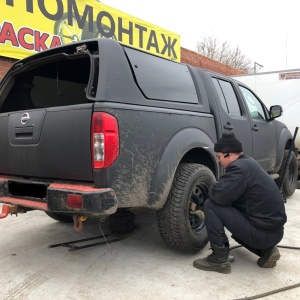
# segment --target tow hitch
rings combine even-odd
[[[86,221],[87,217],[85,216],[81,216],[75,215],[73,216],[74,226],[74,230],[78,232],[80,232],[82,229],[82,222]]]
[[[26,211],[22,208],[15,205],[11,205],[3,204],[2,209],[2,211],[0,215],[0,219],[6,218],[8,215],[9,214],[15,214],[17,215],[19,213],[25,213]]]

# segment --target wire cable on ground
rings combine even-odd
[[[264,293],[253,296],[242,298],[234,299],[237,300],[251,300],[258,299],[269,296],[273,295],[277,293],[283,292],[289,290],[300,287],[300,283],[298,283],[296,284],[282,288],[274,290],[273,290],[269,292]]]
[[[300,250],[300,247],[288,246],[281,245],[277,245],[278,248],[282,248],[296,250]],[[233,250],[237,248],[243,247],[242,245],[239,245],[235,246],[231,247],[230,246],[229,251]]]
[[[298,283],[293,285],[281,288],[264,293],[259,294],[254,296],[247,297],[235,299],[233,300],[251,300],[263,298],[278,293],[293,289],[298,288],[300,287],[300,283]],[[277,245],[278,248],[282,248],[296,250],[300,250],[300,247],[288,246],[281,245]],[[229,249],[230,251],[237,248],[244,247],[241,245],[236,245],[238,246],[234,246]]]
[[[111,248],[107,240],[103,231],[101,227],[101,219],[99,219],[99,221],[98,225],[104,239],[110,251],[111,251]]]

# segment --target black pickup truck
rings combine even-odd
[[[243,144],[244,154],[254,157],[265,171],[274,176],[282,174],[284,158],[292,141],[292,135],[283,123],[273,120],[282,114],[281,106],[272,106],[269,111],[253,92],[246,86],[228,77],[209,71],[174,62],[124,46],[111,39],[92,39],[59,47],[35,54],[14,64],[1,82],[0,89],[0,201],[6,209],[1,215],[40,209],[53,218],[61,221],[74,220],[78,223],[90,216],[106,217],[122,210],[139,207],[150,208],[157,211],[158,227],[163,240],[172,247],[187,252],[194,252],[203,248],[208,241],[204,223],[191,212],[202,209],[210,186],[224,171],[220,166],[213,150],[214,144],[224,131],[233,131]],[[290,169],[284,179],[284,191],[291,196],[296,187],[296,177]]]

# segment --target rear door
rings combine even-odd
[[[90,140],[91,119],[93,110],[93,102],[87,98],[87,91],[90,75],[90,55],[71,55],[62,57],[53,58],[35,63],[28,67],[23,67],[24,71],[19,71],[17,75],[11,76],[1,92],[0,109],[0,138],[1,142],[0,153],[0,174],[39,178],[92,181],[93,177],[91,161]]]
[[[217,104],[221,122],[221,132],[232,131],[239,140],[241,141],[245,155],[252,156],[252,134],[251,125],[247,113],[246,108],[243,104],[238,97],[234,86],[231,81],[225,78],[221,77],[213,76],[212,79],[217,95],[215,95],[218,99]]]

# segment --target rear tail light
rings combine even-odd
[[[102,112],[95,112],[92,118],[91,141],[93,169],[107,168],[112,165],[114,161],[118,158],[119,152],[119,139],[118,124],[116,118],[109,114]]]

